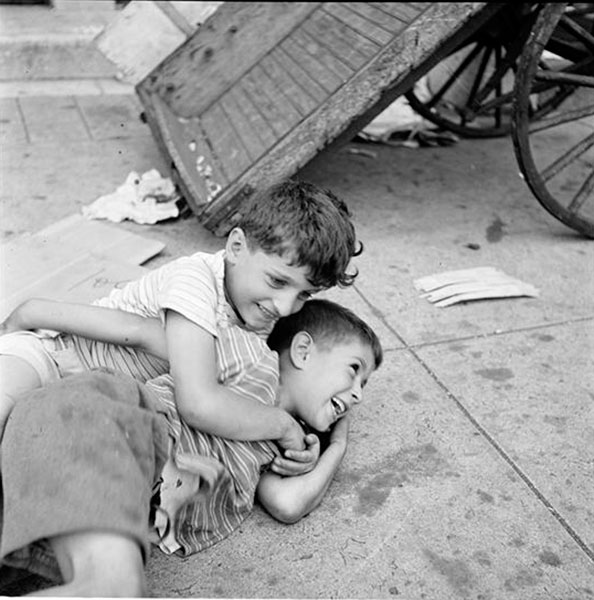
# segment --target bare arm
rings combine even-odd
[[[348,437],[348,416],[337,422],[332,432],[329,446],[322,454],[314,469],[308,473],[293,477],[281,477],[276,474],[268,472],[263,474],[257,487],[257,497],[265,509],[276,519],[285,523],[295,523],[316,508],[322,500],[346,452]]]
[[[139,348],[163,359],[167,359],[167,346],[164,330],[158,319],[145,317],[129,312],[91,305],[34,298],[24,302],[15,309],[0,326],[1,334],[19,330],[48,329],[81,336],[103,342]]]
[[[248,441],[261,440],[277,440],[283,448],[302,450],[304,433],[299,424],[284,410],[241,397],[217,381],[216,354],[213,335],[175,311],[169,310],[166,314],[166,333],[171,373],[175,383],[177,408],[181,417],[189,425],[207,433],[231,439]]]

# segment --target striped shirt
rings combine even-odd
[[[161,530],[160,539],[156,542],[165,553],[176,552],[184,556],[200,551],[223,539],[239,526],[252,510],[257,486],[262,470],[268,467],[278,452],[276,445],[268,441],[249,442],[230,440],[207,434],[191,428],[180,420],[175,404],[173,380],[168,374],[146,383],[159,399],[167,415],[171,434],[174,441],[169,460],[163,472],[156,526]],[[218,380],[244,397],[258,400],[269,405],[275,405],[279,377],[278,356],[260,338],[237,327],[222,329],[215,342],[217,354]]]
[[[119,309],[149,317],[156,317],[164,321],[166,309],[174,310],[216,337],[220,328],[238,324],[238,319],[233,309],[226,299],[224,289],[224,249],[214,254],[198,252],[191,256],[179,258],[149,272],[141,278],[113,291],[106,297],[93,303],[97,305]],[[169,371],[169,363],[140,350],[101,342],[73,335],[77,352],[85,368],[105,367],[127,374],[141,381],[146,381]]]

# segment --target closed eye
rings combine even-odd
[[[285,286],[287,284],[286,280],[279,278],[271,276],[269,278],[269,285],[274,288],[281,288]]]

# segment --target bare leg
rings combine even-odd
[[[96,597],[137,597],[146,596],[145,575],[141,549],[138,543],[131,538],[117,533],[90,531],[59,536],[52,539],[51,543],[64,578],[67,583],[31,594],[33,596]]]
[[[27,362],[23,359],[19,357],[7,355],[0,355],[0,441],[1,441],[6,422],[19,395],[37,388],[41,386],[41,380],[36,370]]]

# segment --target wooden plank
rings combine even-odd
[[[382,10],[386,13],[399,19],[406,23],[409,23],[416,18],[425,10],[431,6],[431,3],[397,2],[374,2],[369,4]],[[349,3],[354,5],[360,3]]]
[[[146,107],[147,112],[154,123],[153,134],[158,144],[166,156],[171,159],[170,164],[172,178],[180,187],[186,200],[197,215],[229,181],[222,171],[216,157],[211,154],[210,148],[205,139],[197,119],[178,119],[160,98],[155,96]]]
[[[251,74],[254,80],[258,82],[262,92],[270,102],[264,105],[269,105],[274,107],[274,114],[277,119],[283,122],[282,130],[293,127],[296,123],[300,121],[301,115],[289,100],[285,92],[278,82],[271,77],[263,67],[261,62],[251,70]]]
[[[234,180],[252,164],[250,159],[245,149],[239,139],[232,125],[219,104],[214,104],[200,116],[200,121],[206,137],[213,148],[214,152],[218,158],[220,165],[230,181]]]
[[[316,106],[321,101],[327,97],[327,91],[318,84],[299,63],[290,56],[282,46],[280,46],[274,49],[272,55],[279,63],[286,73],[292,77],[299,86],[303,89],[306,94],[311,95],[316,102]]]
[[[344,23],[325,11],[319,11],[303,25],[310,34],[327,48],[343,62],[350,66],[351,72],[360,68],[382,48],[378,45],[371,42]]]
[[[247,93],[258,110],[275,134],[276,141],[289,130],[293,121],[287,120],[282,104],[276,97],[270,98],[263,88],[266,83],[267,77],[260,67],[256,66],[241,79],[241,86]]]
[[[237,101],[235,95],[228,92],[222,96],[219,102],[228,119],[232,124],[249,156],[251,162],[262,156],[267,149],[267,147],[261,140],[250,121],[246,118],[240,105]]]
[[[265,148],[269,148],[273,146],[278,139],[270,124],[261,113],[259,109],[255,104],[250,95],[244,88],[241,80],[228,91],[228,92],[242,108],[243,113],[245,117],[251,124],[254,130],[257,134]]]
[[[372,41],[382,46],[386,45],[394,38],[394,34],[386,31],[383,27],[378,26],[368,20],[352,10],[349,5],[352,3],[346,3],[330,2],[323,5],[326,11],[350,26],[364,36],[368,37]]]
[[[342,79],[333,71],[329,70],[324,64],[320,62],[317,56],[306,49],[307,40],[303,41],[303,33],[301,30],[298,35],[293,35],[282,43],[283,50],[296,62],[301,65],[311,78],[315,80],[328,93],[334,92],[342,83]],[[318,44],[312,45],[312,49],[318,49]]]
[[[317,107],[317,103],[313,97],[292,77],[292,73],[283,67],[278,58],[278,52],[273,52],[260,60],[260,65],[269,77],[280,86],[286,99],[298,112],[302,117],[308,114]]]
[[[320,3],[294,2],[286,3],[282,2],[258,3],[244,2],[224,2],[210,17],[198,36],[192,36],[152,73],[142,83],[150,93],[154,93],[163,97],[177,115],[188,117],[201,113],[213,103],[254,65],[292,31],[311,13],[317,9]],[[199,84],[188,73],[199,68],[201,76]]]
[[[402,29],[404,23],[408,23],[414,18],[412,15],[418,16],[419,10],[411,10],[411,17],[404,19],[399,17],[371,3],[365,2],[355,2],[353,3],[348,3],[351,10],[359,14],[376,25],[384,29],[390,33],[396,33]],[[398,14],[403,14],[399,10]]]
[[[342,83],[350,78],[355,70],[334,53],[333,50],[320,41],[312,34],[308,30],[310,23],[306,22],[299,30],[295,32],[294,38],[319,62],[326,67],[328,71],[336,74]]]

